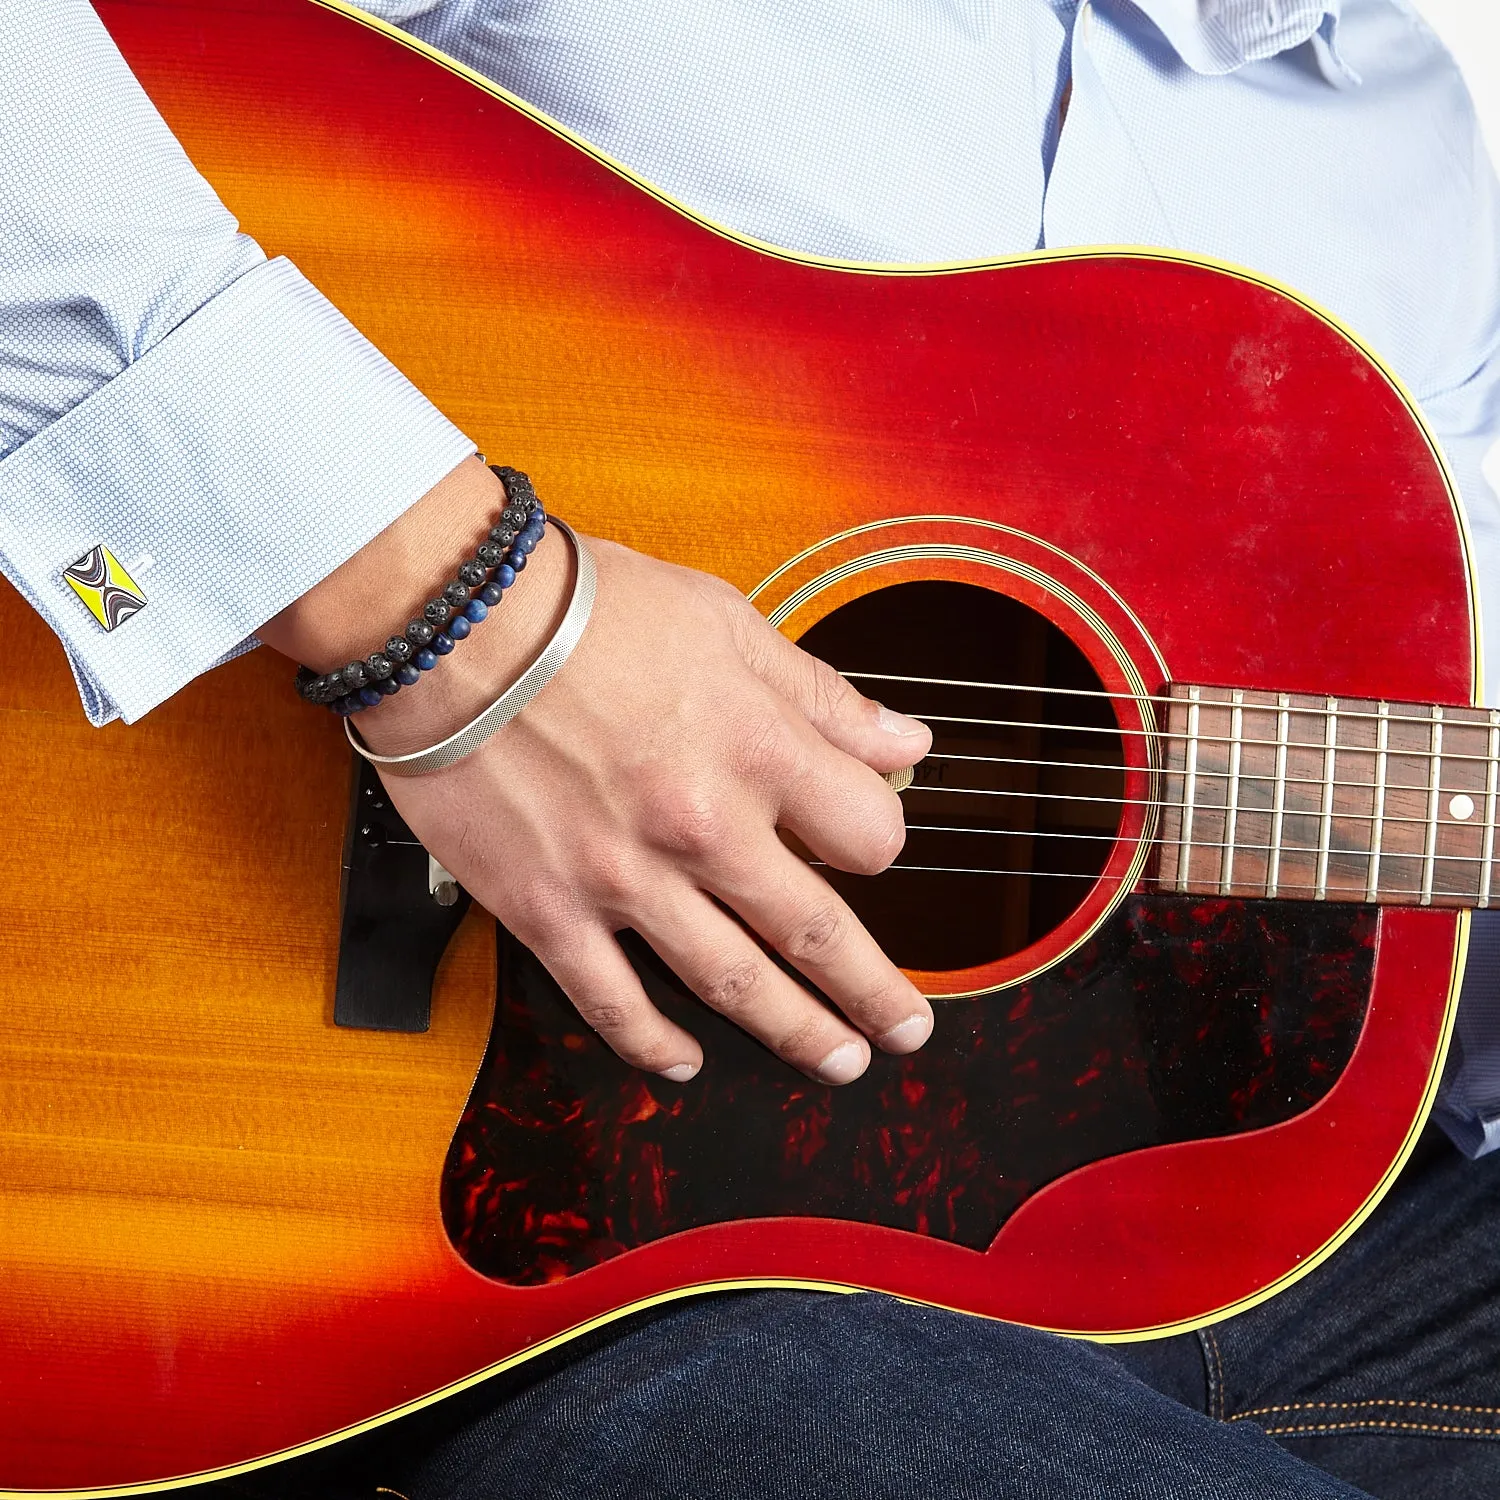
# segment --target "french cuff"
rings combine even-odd
[[[1152,20],[1187,66],[1202,75],[1219,76],[1310,42],[1324,79],[1336,87],[1357,86],[1362,80],[1338,53],[1337,36],[1342,0],[1135,0],[1141,10]]]
[[[256,265],[96,392],[0,461],[0,567],[63,641],[90,721],[136,720],[208,668],[254,646],[253,632],[350,557],[475,449],[287,260]]]

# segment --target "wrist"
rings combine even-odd
[[[316,672],[326,672],[380,650],[390,636],[400,634],[481,542],[506,502],[504,487],[477,457],[460,465],[361,550],[261,629],[261,640]],[[535,549],[523,574],[486,621],[418,682],[359,715],[361,735],[378,752],[399,754],[445,737],[483,709],[531,660],[560,618],[570,577],[569,550],[554,535]]]
[[[356,726],[365,744],[379,755],[402,755],[434,745],[469,723],[525,671],[557,629],[567,605],[573,568],[570,551],[563,537],[551,532],[531,555],[523,577],[506,593],[504,605],[493,608],[491,616],[416,684],[358,715]]]

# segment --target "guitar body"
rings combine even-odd
[[[582,529],[732,580],[792,634],[909,674],[916,639],[929,676],[966,678],[1010,648],[974,599],[1002,597],[1065,638],[1118,708],[1119,829],[1077,896],[990,949],[978,927],[946,957],[922,938],[932,898],[901,885],[890,930],[940,1011],[933,1042],[837,1094],[812,1086],[700,1011],[708,1067],[685,1089],[628,1073],[576,1023],[531,957],[473,912],[443,960],[423,1035],[333,1024],[349,757],[336,721],[297,702],[283,661],[257,652],[199,680],[137,727],[88,728],[60,651],[14,593],[0,600],[9,666],[0,683],[0,746],[8,782],[0,1049],[0,1493],[139,1486],[251,1464],[359,1428],[621,1310],[716,1284],[863,1287],[1069,1332],[1135,1338],[1202,1324],[1269,1295],[1335,1248],[1388,1186],[1431,1105],[1462,967],[1464,918],[1453,912],[1155,894],[1146,696],[1177,682],[1458,705],[1473,699],[1475,630],[1462,525],[1430,437],[1389,375],[1333,322],[1256,278],[1160,254],[1063,253],[932,275],[817,266],[713,232],[501,97],[375,28],[303,0],[100,0],[100,14],[193,159],[268,252],[288,255],[491,457],[527,468],[550,507]],[[857,613],[883,591],[938,586],[939,618]],[[693,1005],[655,974],[663,1005]]]

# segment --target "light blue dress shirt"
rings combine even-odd
[[[1247,265],[1296,287],[1351,326],[1395,367],[1439,433],[1462,488],[1484,577],[1490,702],[1500,702],[1500,510],[1479,465],[1500,430],[1500,194],[1459,69],[1407,0],[802,0],[369,0],[369,7],[506,86],[711,219],[776,244],[836,257],[902,263],[983,258],[1075,244],[1158,244]],[[1071,84],[1066,122],[1058,129],[1061,100]]]
[[[254,630],[352,554],[472,451],[471,445],[285,260],[267,261],[195,171],[128,70],[86,0],[0,0],[0,568],[60,636],[92,722],[137,718],[250,639]],[[97,546],[107,547],[146,595],[146,607],[106,633],[62,574]]]
[[[1500,432],[1500,191],[1457,67],[1406,0],[717,0],[368,0],[369,8],[492,77],[713,220],[790,248],[864,261],[953,261],[1084,243],[1157,244],[1246,264],[1297,287],[1340,317],[1385,356],[1421,403],[1454,466],[1476,540],[1490,653],[1488,698],[1500,702],[1500,512],[1480,461]],[[135,718],[248,640],[256,627],[357,548],[470,451],[471,447],[285,262],[267,262],[188,166],[82,0],[0,0],[0,565],[62,638],[92,719]],[[1460,1064],[1445,1093],[1445,1123],[1473,1150],[1500,1142],[1500,958],[1484,1005],[1466,1004],[1460,1016]],[[63,581],[62,569],[102,542],[138,577],[148,607],[106,634]]]

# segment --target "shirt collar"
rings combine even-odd
[[[1134,0],[1138,7],[1160,30],[1188,68],[1205,75],[1224,75],[1252,62],[1263,60],[1311,41],[1322,72],[1330,83],[1340,88],[1360,83],[1359,75],[1343,61],[1336,47],[1342,0]]]

